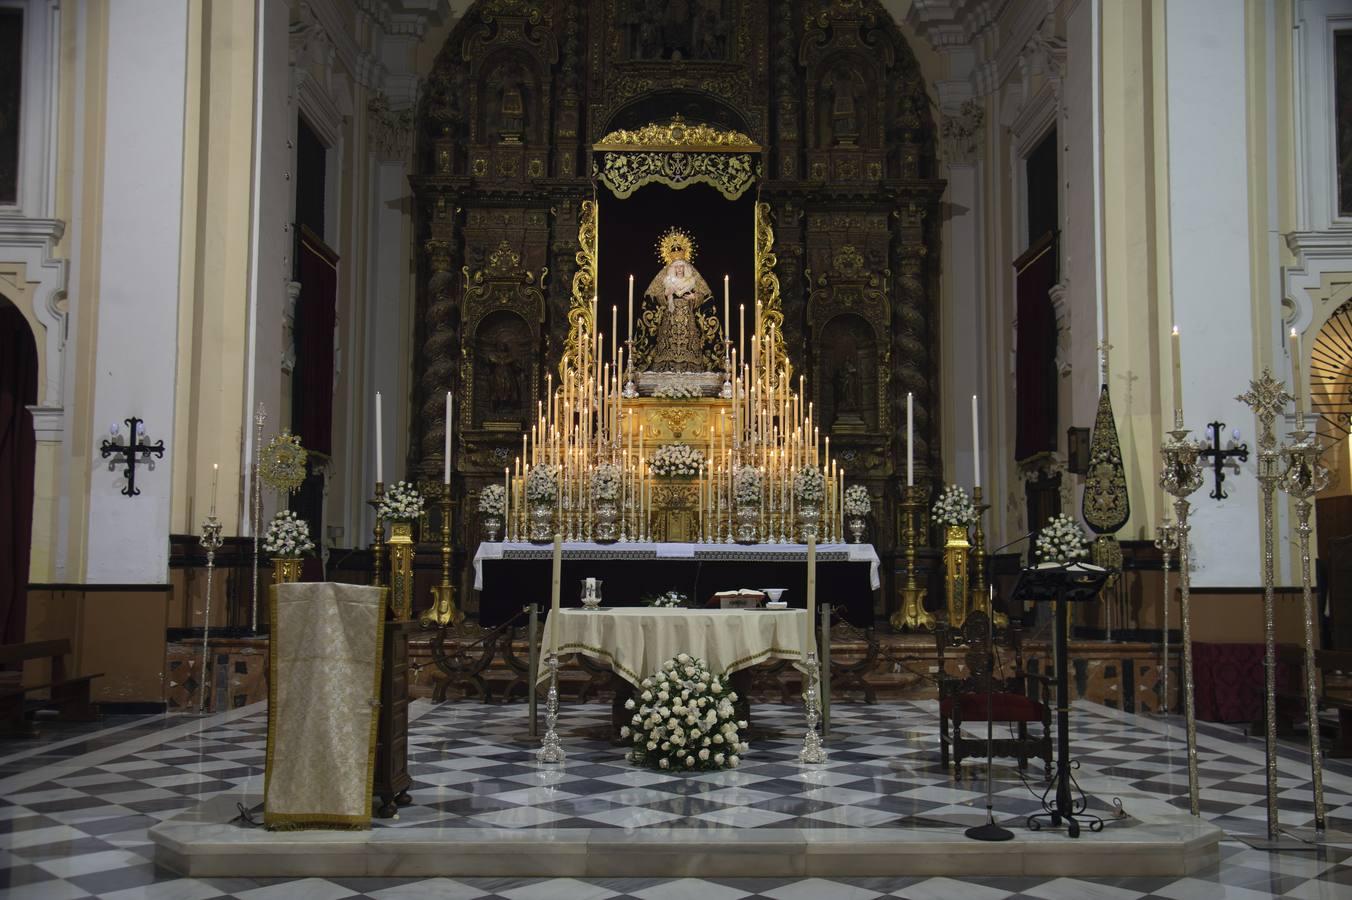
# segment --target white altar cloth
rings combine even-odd
[[[671,559],[743,561],[763,561],[806,560],[806,544],[757,544],[751,545],[663,542],[631,542],[604,544],[592,542],[563,542],[563,556],[565,560],[588,559]],[[552,543],[538,544],[523,542],[481,542],[474,557],[475,590],[483,590],[483,561],[503,559],[548,559],[552,557]],[[872,544],[830,543],[817,545],[817,562],[868,562],[870,566],[870,587],[875,591],[880,588],[880,560]]]
[[[619,675],[637,687],[663,663],[682,652],[704,659],[712,673],[732,673],[771,659],[801,661],[806,613],[805,609],[692,611],[687,609],[621,608],[596,610],[564,609],[559,612],[558,655],[579,653],[606,663]],[[541,659],[554,649],[552,625],[546,620]],[[548,672],[542,664],[539,679],[548,679]]]

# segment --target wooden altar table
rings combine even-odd
[[[563,605],[577,608],[580,580],[587,576],[602,578],[604,603],[609,607],[637,606],[643,596],[675,589],[701,604],[718,591],[748,588],[782,587],[790,607],[803,608],[806,594],[806,547],[802,544],[621,543],[567,542],[563,543]],[[475,589],[480,592],[479,622],[487,628],[503,623],[532,601],[548,607],[552,544],[483,542],[474,556]],[[838,607],[853,625],[869,628],[873,621],[873,595],[880,587],[879,558],[872,544],[818,544],[818,601]]]

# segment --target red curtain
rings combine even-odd
[[[25,620],[34,493],[35,439],[32,416],[26,407],[37,401],[37,353],[33,335],[26,320],[17,309],[0,297],[0,643],[22,642],[25,637]]]
[[[293,428],[307,450],[327,455],[332,453],[332,428],[334,357],[334,332],[336,321],[337,256],[321,241],[305,230],[299,242],[298,266],[301,289],[295,312],[293,333],[296,347],[296,364],[293,374],[294,393]]]
[[[1016,272],[1017,333],[1016,338],[1016,435],[1015,460],[1022,460],[1041,452],[1054,452],[1057,448],[1057,375],[1055,362],[1057,331],[1056,317],[1049,294],[1057,278],[1057,254],[1055,241],[1049,236],[1036,244],[1015,262]]]

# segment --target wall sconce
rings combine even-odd
[[[108,462],[109,472],[115,471],[118,464],[123,465],[126,484],[121,492],[124,496],[133,497],[142,493],[135,485],[135,475],[138,462],[153,471],[155,467],[154,458],[162,458],[165,451],[163,440],[150,445],[144,421],[134,416],[124,420],[130,429],[130,442],[124,442],[121,433],[121,426],[117,424],[110,426],[111,438],[105,438],[100,447],[101,457],[106,458],[115,457]]]
[[[1086,427],[1069,427],[1067,431],[1067,471],[1074,475],[1083,476],[1088,472],[1090,456],[1091,430]]]
[[[1226,468],[1230,468],[1232,473],[1236,475],[1240,473],[1239,462],[1248,461],[1248,445],[1239,443],[1240,433],[1239,428],[1233,429],[1231,438],[1223,450],[1221,440],[1225,427],[1225,423],[1217,421],[1208,424],[1206,431],[1212,442],[1212,446],[1198,452],[1199,458],[1210,458],[1213,471],[1215,487],[1210,493],[1210,497],[1219,501],[1227,498],[1228,494],[1223,489]]]

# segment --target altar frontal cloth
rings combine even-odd
[[[331,583],[297,583],[271,588],[271,644],[264,822],[271,829],[331,828],[370,829],[379,700],[384,602],[381,588]]]

